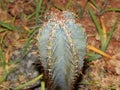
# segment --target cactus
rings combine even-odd
[[[55,12],[50,12],[48,16],[47,17],[46,16],[47,20],[39,30],[38,36],[37,38],[38,42],[38,46],[40,54],[40,58],[42,65],[43,66],[45,70],[45,74],[47,77],[49,81],[46,82],[52,82],[47,86],[51,87],[51,89],[51,90],[71,90],[75,81],[80,73],[81,68],[82,69],[84,61],[83,60],[86,53],[86,40],[85,31],[83,27],[79,24],[75,22],[75,16],[72,12],[66,11],[60,12],[62,11],[59,11]],[[50,87],[49,89],[47,90],[50,90]]]

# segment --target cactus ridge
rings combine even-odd
[[[41,58],[41,62],[44,68],[45,68],[46,74],[48,77],[52,82],[52,90],[71,90],[72,86],[78,75],[83,65],[83,60],[85,55],[86,49],[86,41],[85,32],[81,25],[76,23],[74,14],[68,11],[65,11],[61,12],[51,12],[49,16],[47,17],[48,21],[44,23],[43,27],[41,28],[40,28],[37,39],[38,39],[38,45],[40,53]]]

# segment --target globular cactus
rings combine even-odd
[[[60,12],[62,11],[58,11],[56,12],[49,12],[51,13],[47,16],[47,20],[39,30],[38,37],[37,36],[38,41],[38,45],[40,53],[41,61],[42,64],[45,70],[45,76],[46,74],[49,81],[46,82],[53,82],[49,85],[52,89],[51,90],[71,90],[73,87],[73,85],[77,77],[80,73],[81,68],[82,69],[84,61],[83,60],[86,53],[86,40],[85,31],[81,25],[75,22],[75,16],[72,12],[66,11]]]

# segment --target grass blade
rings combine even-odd
[[[93,53],[87,53],[87,57],[88,56],[90,57],[85,61],[90,62],[97,59],[103,57],[101,55]]]
[[[69,0],[69,1],[66,6],[66,9],[69,9],[70,5],[71,7],[72,1],[73,0]]]
[[[104,41],[103,39],[104,44],[105,43],[107,39],[107,31],[103,20],[103,16],[101,16],[100,20],[102,29]]]
[[[107,39],[106,42],[103,47],[104,47],[103,50],[104,52],[106,50],[111,38],[112,38],[113,32],[114,32],[117,25],[119,19],[116,19],[116,20],[110,31]]]
[[[37,29],[33,29],[32,32],[29,33],[29,37],[26,42],[22,50],[22,56],[23,58],[26,54],[27,49],[29,46],[33,41],[33,37],[36,33]]]
[[[7,31],[5,30],[7,29],[2,29],[1,31],[0,29],[0,33],[3,32]]]
[[[0,76],[0,83],[1,83],[5,80],[7,76],[7,72],[5,68],[6,68],[5,57],[3,53],[3,51],[1,47],[0,48],[0,61],[2,68],[3,69],[1,73],[2,73],[2,76]]]
[[[25,87],[31,85],[35,83],[43,77],[42,73],[41,75],[40,75],[32,80],[24,84],[18,86],[13,89],[14,90],[21,90]]]
[[[106,9],[100,12],[100,16],[101,15],[106,12],[120,12],[120,8],[108,8],[110,9]]]
[[[100,10],[99,14],[102,15],[108,3],[108,0],[105,0],[101,10]]]
[[[100,37],[101,43],[101,48],[103,51],[104,40],[103,33],[101,29],[100,25],[96,17],[93,12],[94,11],[90,8],[89,3],[87,7],[91,17],[97,29],[98,33]]]
[[[81,17],[83,16],[85,9],[89,0],[85,0],[85,3],[83,7],[81,5],[80,8],[78,15]]]
[[[37,25],[39,21],[39,14],[42,4],[42,0],[36,0],[36,12],[35,10],[36,18],[35,20],[36,24]]]
[[[45,82],[43,81],[41,81],[41,90],[45,90]]]
[[[105,12],[115,11],[116,12],[120,12],[120,8],[108,8],[110,9],[106,9]]]
[[[14,31],[18,29],[14,26],[0,21],[0,26],[1,26],[5,28],[10,30],[14,30]]]
[[[100,10],[100,8],[96,3],[94,0],[90,0],[91,3],[99,10]]]
[[[26,54],[27,49],[32,42],[32,36],[33,38],[32,34],[27,40],[22,50],[22,56],[23,58]]]
[[[4,56],[2,48],[0,46],[0,62],[2,65],[3,69],[5,69],[5,56]]]

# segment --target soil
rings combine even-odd
[[[115,30],[105,53],[106,53],[112,57],[116,59],[115,60],[110,59],[106,57],[102,56],[102,58],[88,62],[86,60],[84,73],[82,75],[82,80],[79,84],[79,90],[120,90],[120,21],[119,19]],[[30,30],[29,29],[33,28],[35,25],[34,18],[33,18],[29,20],[26,19],[26,16],[30,15],[35,9],[35,4],[34,0],[13,0],[13,2],[9,3],[8,4],[7,0],[4,1],[5,5],[5,9],[4,11],[1,7],[0,10],[0,21],[4,21],[8,23],[12,23],[15,26],[21,25],[20,29],[22,29],[17,31],[19,32],[15,32],[11,30],[6,32],[0,32],[0,37],[3,37],[5,42],[8,46],[3,45],[0,41],[0,44],[6,56],[7,54],[8,56],[8,63],[10,60],[12,61],[16,60],[18,57],[22,56],[21,51],[26,41],[29,36],[28,32],[30,32]],[[27,50],[27,53],[22,60],[17,66],[17,68],[14,73],[9,74],[9,75],[6,82],[3,82],[0,86],[0,90],[7,90],[16,86],[23,83],[27,82],[32,79],[36,77],[40,73],[36,69],[34,63],[36,63],[36,61],[39,61],[39,56],[38,49],[36,45],[36,36],[33,37],[35,41],[31,44]],[[100,50],[101,50],[100,38],[98,34],[97,30],[90,16],[85,3],[86,0],[73,0],[72,4],[69,10],[75,13],[79,16],[79,20],[77,17],[77,21],[82,24],[83,27],[85,28],[87,40],[87,44],[95,47]],[[108,35],[115,21],[119,16],[120,18],[120,12],[110,11],[112,12],[103,12],[101,15],[99,12],[92,4],[91,6],[101,26],[101,21],[99,20],[102,20],[106,29]],[[53,0],[54,5],[49,2],[48,4],[47,0],[43,0],[43,5],[46,5],[47,8],[50,7],[54,8],[50,10],[58,9],[56,6],[60,7],[65,8],[69,0],[62,0],[56,1],[58,0]],[[120,1],[118,0],[107,0],[109,1],[108,2],[105,9],[112,8],[119,8],[120,10]],[[94,0],[100,8],[103,8],[103,4],[106,0]],[[84,10],[84,13],[80,15],[81,11],[81,6]],[[88,47],[87,52],[95,52],[90,50]],[[41,26],[41,24],[44,20],[43,20],[39,22]],[[24,13],[24,17],[21,16],[22,13]],[[34,90],[40,90],[40,88],[38,88]],[[1,31],[4,28],[0,27]],[[37,82],[38,85],[41,82]],[[34,86],[29,86],[31,87],[35,86],[33,85]],[[87,55],[86,58],[88,58]]]

